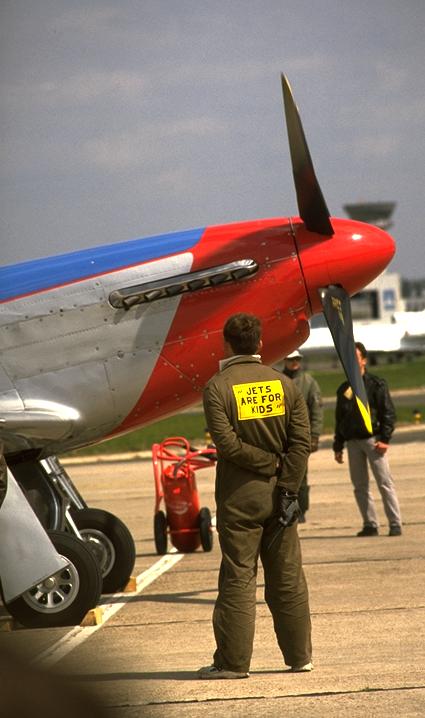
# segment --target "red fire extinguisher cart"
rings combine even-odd
[[[152,455],[155,486],[154,536],[157,554],[165,554],[167,550],[168,534],[175,548],[181,552],[194,552],[201,544],[204,551],[211,551],[213,543],[210,510],[206,507],[201,508],[196,484],[195,473],[198,469],[214,466],[216,459],[216,448],[208,448],[197,450],[192,448],[184,437],[169,437],[159,444],[152,445]],[[166,511],[160,508],[163,499]]]

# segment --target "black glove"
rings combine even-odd
[[[301,512],[298,501],[298,495],[288,491],[283,488],[279,488],[278,499],[278,521],[282,526],[284,528],[291,526],[299,517]]]

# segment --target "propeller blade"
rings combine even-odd
[[[372,435],[371,415],[367,395],[356,356],[353,332],[353,327],[349,295],[342,287],[332,285],[319,290],[325,317],[334,341],[335,347],[344,370],[355,397],[367,431]]]
[[[286,76],[282,74],[281,78],[287,130],[293,173],[295,184],[299,213],[309,231],[328,236],[332,236],[334,231],[329,218],[330,214],[318,183],[297,107],[295,103],[289,83]]]

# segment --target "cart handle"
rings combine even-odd
[[[181,460],[175,463],[173,471],[174,477],[176,479],[178,471],[186,462],[191,462],[193,470],[200,468],[206,468],[215,464],[217,456],[216,455],[216,448],[206,449],[196,450],[189,453]],[[209,460],[208,456],[214,457]]]

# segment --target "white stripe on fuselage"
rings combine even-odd
[[[61,287],[0,305],[0,344],[2,351],[0,362],[25,406],[41,401],[56,402],[76,409],[81,417],[81,425],[76,428],[75,445],[94,440],[100,426],[102,436],[121,423],[130,412],[142,393],[150,377],[176,313],[181,297],[175,297],[147,305],[139,305],[127,311],[112,308],[108,301],[111,291],[190,272],[193,260],[193,253],[187,252]]]

